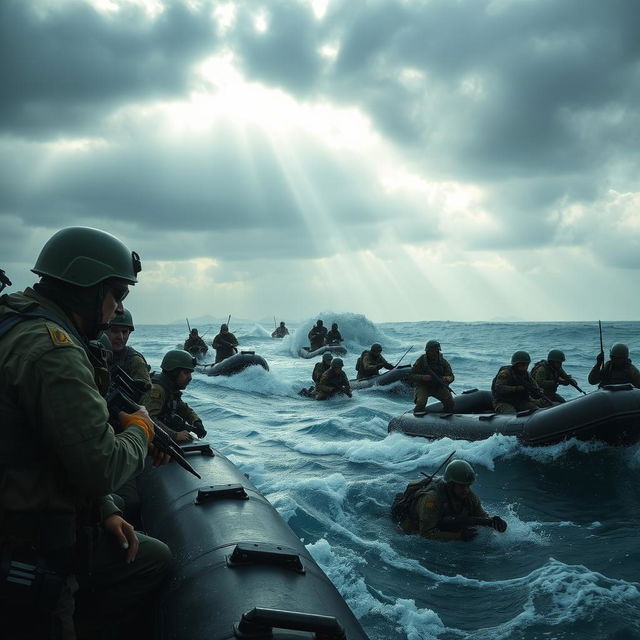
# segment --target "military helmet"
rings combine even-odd
[[[320,319],[318,319],[316,323],[316,326],[323,326],[323,321]]]
[[[629,358],[629,350],[627,345],[622,343],[616,343],[611,347],[610,352],[610,358]]]
[[[472,467],[468,462],[461,460],[452,460],[447,466],[445,470],[444,477],[445,482],[468,485],[473,483],[477,477]]]
[[[163,371],[170,372],[179,369],[186,369],[190,371],[194,371],[196,362],[195,358],[187,351],[175,349],[170,351],[165,354],[161,363],[161,367]]]
[[[322,357],[323,362],[324,361],[328,361],[332,360],[333,356],[334,355],[330,352],[325,352]]]
[[[563,362],[565,361],[565,354],[560,350],[556,349],[552,349],[548,354],[547,359],[548,361]]]
[[[333,368],[339,368],[344,366],[343,360],[341,358],[337,357],[332,359],[331,366]]]
[[[67,227],[58,231],[49,239],[40,252],[32,271],[40,276],[48,276],[79,287],[90,287],[110,278],[120,278],[134,285],[137,281],[136,275],[141,271],[141,263],[138,254],[130,251],[118,238],[104,231],[88,227]]]
[[[511,364],[513,365],[521,363],[530,364],[531,360],[530,355],[525,351],[521,350],[515,352],[512,356],[511,360]]]
[[[113,327],[119,326],[124,327],[129,327],[130,331],[134,331],[134,327],[131,313],[128,309],[124,309],[122,314],[116,314],[113,320],[111,321],[110,326]]]
[[[226,324],[222,324],[220,327],[220,331],[228,331],[228,325]]]
[[[285,322],[283,321],[281,321],[280,324],[281,327],[284,327],[285,326]]]
[[[425,350],[426,352],[432,348],[436,348],[441,351],[441,346],[438,340],[430,340],[426,343]]]
[[[370,350],[372,352],[382,352],[382,348],[381,344],[376,342],[377,343],[373,343]]]

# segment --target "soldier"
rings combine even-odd
[[[349,397],[352,397],[349,381],[343,370],[343,360],[340,358],[334,358],[331,362],[330,368],[322,374],[316,388],[315,396],[316,400],[324,400],[339,393],[343,393]]]
[[[216,352],[215,363],[218,363],[238,352],[237,348],[238,341],[233,333],[229,332],[227,324],[222,324],[220,328],[220,332],[213,340],[212,345]]]
[[[333,355],[329,352],[325,352],[322,357],[322,360],[315,364],[312,374],[312,378],[315,385],[319,383],[320,379],[325,372],[330,368]]]
[[[564,370],[562,364],[565,360],[565,355],[561,350],[553,349],[549,352],[546,360],[542,360],[535,364],[530,375],[533,379],[542,390],[545,397],[550,403],[557,404],[564,403],[565,399],[557,393],[558,385],[566,386],[569,385],[576,386],[575,380],[568,374]]]
[[[152,387],[142,401],[152,418],[156,418],[164,424],[175,441],[180,442],[189,441],[193,439],[189,432],[195,433],[199,437],[205,437],[207,433],[199,416],[181,398],[182,392],[190,383],[195,366],[195,360],[189,353],[183,350],[171,350],[165,354],[161,363],[161,374],[152,374]]]
[[[425,347],[425,354],[419,357],[413,365],[409,379],[414,385],[414,405],[413,413],[417,415],[425,414],[428,397],[434,397],[442,402],[444,412],[453,412],[454,404],[451,392],[448,386],[455,378],[449,363],[441,354],[441,346],[438,340],[429,340]]]
[[[413,495],[404,518],[399,524],[405,533],[418,534],[422,537],[441,540],[454,540],[471,541],[477,536],[476,526],[488,526],[500,532],[506,531],[507,523],[498,516],[489,517],[483,508],[480,500],[471,489],[471,485],[477,477],[470,464],[462,460],[452,460],[446,467],[443,479],[436,479],[428,484],[425,489],[419,489]]]
[[[23,292],[3,296],[0,302],[0,407],[2,430],[0,485],[0,543],[3,555],[3,571],[22,567],[24,582],[4,582],[0,594],[0,611],[4,638],[74,638],[74,595],[80,586],[76,617],[94,621],[96,629],[110,628],[117,637],[128,637],[139,614],[146,617],[154,592],[166,575],[172,559],[164,543],[138,533],[126,522],[108,494],[142,468],[155,430],[144,407],[132,414],[119,413],[121,432],[116,435],[108,422],[108,409],[100,391],[106,391],[108,376],[96,338],[118,312],[123,312],[122,302],[141,268],[139,257],[111,234],[87,227],[69,227],[55,233],[42,249],[33,270],[42,280]],[[81,551],[91,548],[91,565]],[[169,461],[156,453],[156,465]],[[27,579],[35,565],[37,580]]]
[[[356,366],[358,380],[369,378],[379,375],[380,369],[385,368],[389,370],[395,368],[381,355],[382,351],[382,346],[378,343],[373,343],[369,351],[365,351],[361,354],[360,367]]]
[[[184,350],[187,351],[197,358],[206,354],[208,350],[208,347],[202,338],[199,336],[198,329],[194,328],[190,330],[189,335],[184,344]]]
[[[150,388],[151,384],[149,372],[149,367],[143,355],[131,347],[127,346],[127,342],[134,327],[131,314],[127,309],[123,309],[122,314],[116,314],[105,333],[108,337],[112,346],[112,356],[110,369],[116,366],[120,366],[131,378],[144,381]]]
[[[511,366],[502,366],[492,382],[491,386],[494,410],[497,413],[515,413],[526,410],[539,408],[543,393],[541,389],[528,373],[528,367],[531,361],[529,354],[524,351],[516,351],[511,358]]]
[[[589,374],[588,379],[589,383],[600,387],[604,385],[630,383],[636,388],[640,388],[640,372],[632,363],[629,357],[629,349],[627,345],[622,343],[617,343],[612,346],[610,352],[610,360],[603,364],[604,360],[604,355],[601,351],[597,356],[596,363]]]
[[[314,351],[325,345],[325,342],[327,331],[326,327],[323,326],[323,320],[317,320],[316,325],[310,330],[308,334],[308,338],[310,342],[310,346],[309,350]]]
[[[338,329],[338,323],[333,323],[330,331],[328,331],[325,338],[326,344],[331,345],[339,345],[343,340],[340,332]]]
[[[283,338],[287,335],[289,335],[289,333],[288,329],[285,325],[285,321],[281,321],[279,327],[278,327],[272,332],[271,337],[274,338]]]

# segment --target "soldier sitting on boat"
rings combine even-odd
[[[309,397],[313,397],[317,386],[323,374],[329,370],[333,356],[331,352],[325,352],[322,356],[321,360],[315,364],[312,375],[313,384],[308,388],[303,388],[298,394]]]
[[[150,368],[143,355],[131,347],[127,345],[130,335],[134,330],[134,325],[132,320],[132,316],[129,310],[124,309],[122,314],[117,314],[111,322],[105,333],[111,342],[112,354],[109,367],[111,369],[116,366],[120,366],[131,378],[138,380],[143,380],[149,388],[151,384],[149,370]]]
[[[326,333],[325,340],[327,345],[340,345],[343,339],[339,330],[338,329],[338,323],[332,323],[331,330]]]
[[[352,394],[349,381],[343,370],[344,364],[342,358],[334,358],[331,362],[330,368],[322,374],[316,387],[315,396],[316,400],[324,400],[338,394],[342,393],[352,398]]]
[[[604,363],[604,354],[601,350],[596,359],[596,363],[589,374],[588,379],[589,383],[600,387],[604,385],[631,383],[635,388],[640,388],[640,372],[632,363],[629,357],[629,349],[627,345],[622,343],[617,343],[612,346],[610,352],[610,360]]]
[[[432,539],[471,541],[477,536],[477,526],[486,526],[500,532],[506,531],[507,523],[497,515],[491,518],[483,508],[480,500],[471,489],[471,484],[476,480],[476,474],[468,462],[461,460],[452,460],[446,467],[443,479],[429,477],[409,484],[403,493],[397,494],[392,507],[392,516],[406,533]]]
[[[238,341],[233,333],[230,332],[227,324],[222,324],[220,328],[220,333],[215,336],[212,343],[213,348],[216,350],[216,355],[215,362],[216,364],[233,355],[238,351],[237,349]]]
[[[285,321],[281,321],[279,326],[275,328],[271,335],[272,338],[283,338],[290,333],[285,325]]]
[[[208,347],[199,333],[197,328],[192,328],[187,339],[185,340],[183,348],[196,358],[207,353]]]
[[[357,379],[359,380],[373,377],[379,375],[381,369],[384,368],[390,370],[395,367],[382,356],[382,346],[377,342],[372,344],[370,349],[362,353],[359,359],[359,363],[356,363]]]
[[[533,379],[542,390],[545,397],[550,403],[557,404],[565,403],[565,399],[557,393],[558,385],[578,387],[575,381],[565,370],[562,365],[566,358],[564,353],[558,349],[552,349],[549,352],[546,360],[542,360],[536,363],[532,369],[531,376]]]
[[[434,397],[442,402],[444,412],[452,412],[454,408],[452,393],[448,385],[453,382],[455,378],[450,363],[441,355],[441,346],[438,340],[429,340],[425,346],[425,353],[419,357],[413,365],[409,379],[414,385],[414,405],[413,413],[417,415],[425,414],[428,397]]]
[[[198,437],[204,437],[207,433],[199,416],[187,403],[182,400],[182,392],[190,383],[195,366],[195,360],[191,354],[183,350],[171,350],[164,355],[161,365],[161,374],[152,374],[152,386],[143,399],[143,403],[152,418],[156,418],[166,426],[168,431],[175,441],[182,442],[193,440],[191,432],[195,433]]]
[[[311,329],[308,334],[308,338],[310,342],[310,346],[309,350],[314,351],[325,345],[325,343],[327,332],[327,328],[323,326],[323,321],[319,319],[316,323]]]
[[[520,350],[514,353],[511,359],[511,365],[502,366],[492,382],[491,388],[494,412],[508,414],[538,408],[544,404],[549,404],[543,398],[542,390],[529,374],[528,369],[531,359],[527,352]]]

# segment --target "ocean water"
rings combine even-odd
[[[319,402],[299,396],[297,390],[310,384],[314,361],[296,355],[316,317],[290,327],[291,335],[280,341],[269,338],[273,327],[254,324],[231,325],[242,349],[254,350],[269,362],[270,372],[254,366],[230,378],[195,375],[183,398],[202,416],[209,439],[250,477],[299,536],[345,598],[372,640],[508,640],[640,639],[640,446],[621,448],[575,441],[539,448],[522,447],[515,438],[496,436],[481,442],[435,441],[386,433],[389,419],[412,408],[412,397],[401,385],[357,391],[352,396]],[[488,388],[495,373],[518,348],[528,350],[534,363],[552,348],[561,348],[567,356],[565,368],[585,391],[593,390],[586,378],[599,350],[598,323],[470,323],[426,322],[375,324],[361,315],[323,312],[325,326],[337,321],[346,343],[345,371],[353,379],[358,354],[376,340],[384,346],[383,355],[394,364],[408,347],[413,347],[402,363],[410,364],[422,353],[427,339],[437,338],[457,377],[452,389]],[[387,515],[393,496],[422,471],[431,473],[452,452],[474,465],[478,478],[473,488],[490,514],[498,514],[509,523],[505,534],[484,530],[470,543],[430,541],[403,534]],[[186,338],[186,327],[179,325],[139,325],[128,343],[142,352],[156,371],[164,353]],[[604,322],[605,348],[623,341],[640,360],[640,323]],[[573,388],[561,389],[567,399],[578,394]],[[209,344],[216,330],[213,326],[204,337]]]

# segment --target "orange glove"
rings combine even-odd
[[[155,434],[152,422],[143,415],[142,412],[138,412],[131,414],[121,412],[119,416],[121,428],[124,430],[133,425],[139,426],[144,431],[147,438],[147,443],[149,444],[153,441]]]

